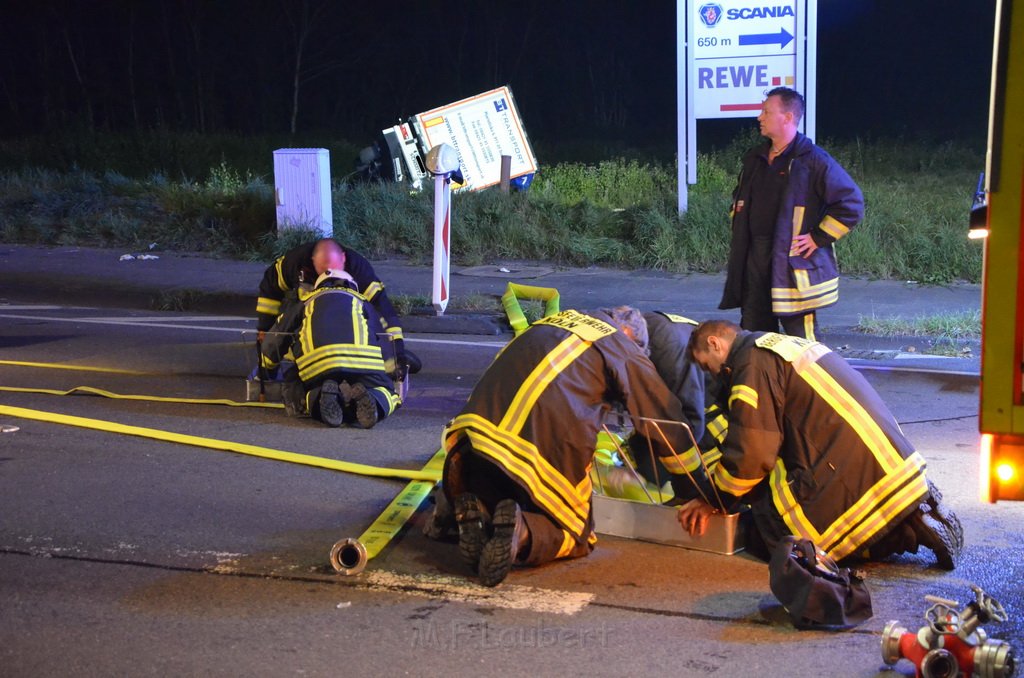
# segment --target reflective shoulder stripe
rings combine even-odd
[[[732,389],[728,404],[731,411],[734,402],[738,400],[747,404],[756,410],[758,408],[759,396],[757,392],[752,387],[742,384],[735,384]]]
[[[374,281],[368,285],[362,291],[363,296],[368,300],[371,301],[384,289],[384,284],[378,281]]]
[[[554,379],[570,364],[586,351],[591,345],[572,334],[562,341],[546,355],[523,381],[498,426],[516,434],[521,430],[536,402]]]
[[[284,255],[275,261],[275,269],[277,274],[278,286],[281,291],[285,293],[289,289],[285,281],[283,269]]]
[[[824,345],[809,339],[775,333],[767,333],[755,340],[755,345],[760,348],[772,351],[794,366],[799,371],[814,363],[824,355],[830,352]]]
[[[548,325],[558,327],[574,334],[585,341],[592,342],[616,332],[615,327],[601,320],[573,310],[567,310],[554,315],[542,318],[532,324],[537,325]]]

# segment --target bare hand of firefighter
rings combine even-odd
[[[703,535],[706,530],[710,516],[720,512],[702,499],[697,498],[689,501],[678,508],[678,519],[683,529],[687,530],[691,536],[698,537]]]
[[[801,256],[808,259],[818,247],[817,243],[815,242],[810,234],[803,234],[795,237],[792,243],[790,255],[794,255]]]

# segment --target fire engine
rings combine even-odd
[[[1022,191],[1024,184],[1024,1],[998,0],[996,9],[986,171],[971,217],[971,236],[983,238],[982,335],[979,421],[980,439],[980,493],[982,501],[1024,500],[1024,382],[1021,377],[1024,354],[1024,207]]]

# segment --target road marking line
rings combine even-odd
[[[33,316],[16,314],[0,313],[0,318],[43,321],[44,322],[60,322],[147,327],[222,332],[227,332],[239,334],[245,333],[254,334],[255,330],[248,328],[235,328],[213,327],[194,325],[182,325],[171,323],[151,322],[158,319],[146,319],[143,323],[130,319],[87,317],[61,318],[45,316]],[[418,343],[446,345],[456,345],[476,347],[497,348],[503,347],[507,342],[451,340],[418,338],[407,336],[406,341]],[[238,317],[247,323],[252,320]]]
[[[362,578],[369,589],[404,593],[432,598],[443,598],[451,601],[470,604],[564,615],[573,615],[578,613],[594,600],[596,594],[553,590],[507,584],[492,588],[480,586],[460,577],[437,575],[407,575],[384,571],[372,571],[364,574]]]

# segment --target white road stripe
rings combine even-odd
[[[367,588],[392,592],[406,593],[419,596],[444,599],[463,603],[554,614],[575,615],[595,599],[595,594],[544,589],[505,583],[497,587],[491,588],[480,586],[462,578],[437,575],[406,575],[383,571],[373,571],[360,575]]]
[[[4,305],[0,304],[0,309],[7,310],[57,310],[69,307],[37,305]]]
[[[53,322],[79,323],[105,325],[148,327],[204,331],[254,334],[255,330],[251,328],[232,328],[179,324],[167,322],[156,322],[162,319],[149,317],[143,318],[108,318],[91,316],[85,317],[55,317],[0,313],[0,318]],[[406,337],[406,341],[418,343],[431,344],[497,348],[503,347],[506,342],[433,339],[411,337]],[[239,317],[217,317],[209,318],[202,316],[197,318],[201,321],[214,321],[237,320],[252,323],[251,319]],[[191,320],[191,318],[184,318],[181,320]]]
[[[173,320],[179,322],[225,322],[230,321],[253,322],[252,318],[237,316],[176,316],[169,318],[166,316],[153,316],[149,317],[143,316],[128,316],[121,319],[136,323],[145,324],[156,322],[164,322],[168,320]],[[79,316],[79,320],[95,321],[110,320],[111,316]]]

